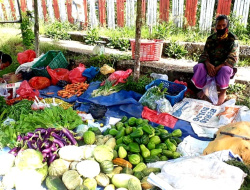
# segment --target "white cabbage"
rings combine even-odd
[[[100,173],[100,168],[99,163],[93,160],[86,160],[79,162],[76,167],[78,172],[84,177],[88,178],[92,178],[96,176]]]
[[[11,154],[7,153],[4,153],[0,155],[0,175],[4,175],[13,167],[15,159],[15,156]]]
[[[16,175],[18,172],[19,171],[17,167],[12,167],[6,174],[4,177],[3,175],[2,184],[3,185],[5,189],[11,189],[15,187],[15,183]]]
[[[82,148],[83,155],[83,159],[87,159],[93,157],[93,153],[94,149],[96,146],[97,145],[83,145],[85,146],[80,146],[81,150]]]
[[[33,149],[26,149],[26,150],[19,152],[15,160],[15,164],[20,170],[25,169],[36,169],[41,168],[46,164],[43,164],[43,158],[42,153]]]
[[[68,146],[66,146],[62,147],[59,151],[59,157],[65,160],[70,161],[79,161],[81,160],[83,156],[83,153],[81,149],[82,148],[72,145]]]
[[[61,176],[67,171],[68,171],[70,163],[70,162],[67,161],[62,159],[56,159],[58,160],[54,160],[49,167],[48,171],[50,176],[56,176],[54,177]]]

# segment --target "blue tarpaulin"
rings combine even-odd
[[[140,118],[142,113],[143,107],[140,103],[138,103],[139,100],[142,95],[132,91],[127,92],[129,91],[122,90],[116,93],[112,94],[108,96],[101,96],[93,98],[91,97],[91,93],[100,86],[100,82],[95,82],[91,83],[88,89],[83,95],[79,97],[77,101],[79,102],[76,109],[82,111],[88,112],[90,102],[91,103],[99,104],[107,106],[108,109],[105,115],[107,117],[116,117],[120,118],[124,116],[125,115],[129,117],[135,117]],[[171,132],[176,129],[181,129],[183,133],[182,139],[189,135],[197,139],[206,141],[211,140],[210,138],[198,137],[194,132],[190,123],[186,121],[180,120],[178,120],[173,129],[172,129],[167,126],[166,125],[166,129],[170,132]],[[158,124],[150,122],[153,126],[157,126]]]
[[[132,116],[140,118],[143,107],[138,101],[140,99],[141,95],[141,94],[132,91],[128,91],[122,90],[116,93],[106,96],[91,97],[91,93],[100,86],[100,82],[92,82],[86,92],[81,96],[77,99],[77,105],[75,106],[77,110],[88,112],[89,107],[90,103],[100,104],[101,105],[105,105],[108,109],[105,115],[107,117],[121,117],[125,115],[129,117],[133,117]]]
[[[138,102],[142,95],[138,93],[132,91],[128,91],[122,90],[116,93],[106,96],[91,97],[92,92],[99,87],[101,82],[92,82],[87,90],[80,97],[74,96],[68,99],[57,96],[57,92],[63,88],[56,86],[51,86],[45,89],[39,91],[40,93],[40,97],[46,98],[53,97],[61,99],[67,102],[72,103],[76,102],[74,108],[80,111],[88,112],[90,104],[93,103],[107,106],[107,111],[105,115],[106,118],[113,117],[120,118],[124,116],[132,117],[141,118],[141,114],[144,107]],[[197,139],[202,140],[212,140],[208,138],[199,137],[195,134],[190,123],[182,120],[178,120],[174,128],[172,129],[166,126],[169,133],[175,129],[181,129],[183,133],[183,138],[189,135]],[[54,92],[54,94],[45,94],[49,92]],[[159,125],[151,122],[151,123],[154,126]]]

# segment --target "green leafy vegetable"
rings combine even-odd
[[[110,80],[105,80],[105,84],[92,92],[92,97],[103,96],[107,96],[114,93],[118,92],[126,87],[125,86],[123,83],[116,84],[118,85],[113,86],[113,82],[109,81]]]
[[[80,116],[71,108],[65,110],[62,108],[58,106],[54,106],[50,108],[45,108],[41,113],[35,112],[27,114],[29,115],[22,114],[20,115],[20,119],[17,123],[16,130],[21,133],[26,133],[34,130],[41,127],[44,128],[48,128],[52,127],[53,128],[57,128],[64,127],[69,129],[72,130],[82,123],[82,120]]]

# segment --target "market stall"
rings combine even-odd
[[[185,189],[190,188],[199,190],[202,186],[191,183],[193,178],[215,189],[221,189],[226,180],[235,179],[226,185],[232,189],[239,189],[248,173],[223,162],[237,158],[242,165],[250,160],[247,152],[249,145],[245,139],[250,138],[250,134],[246,131],[250,128],[249,122],[243,122],[249,113],[248,108],[227,103],[223,106],[214,106],[210,103],[189,98],[185,98],[186,86],[181,84],[161,79],[156,79],[145,87],[145,94],[123,90],[126,79],[132,74],[132,70],[122,71],[115,71],[112,67],[105,65],[101,68],[91,67],[87,68],[82,64],[71,70],[67,69],[68,64],[62,53],[57,51],[49,51],[34,62],[23,63],[16,71],[32,72],[33,77],[11,85],[5,84],[1,85],[0,120],[1,124],[0,133],[0,159],[1,183],[0,189],[52,189],[74,189],[78,190],[85,189],[103,189],[108,190],[125,188],[129,190],[150,189]],[[97,81],[93,80],[98,73],[106,76],[105,81]],[[241,138],[242,136],[243,140],[237,142],[237,147],[232,138]],[[218,129],[224,125],[223,131],[229,133],[224,134]],[[241,135],[241,137],[232,137],[228,134]],[[211,178],[212,174],[216,174],[216,178]],[[189,182],[183,179],[188,176]],[[214,166],[218,173],[214,173]],[[233,151],[223,151],[229,149]]]

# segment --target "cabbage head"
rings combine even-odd
[[[7,174],[3,176],[2,183],[4,187],[4,189],[11,189],[15,187],[15,181],[17,172],[19,171],[17,167],[13,167],[6,173]]]
[[[94,157],[99,163],[106,160],[112,161],[113,157],[113,149],[106,145],[100,145],[96,147],[95,146],[94,153]]]
[[[46,164],[41,168],[36,169],[37,173],[39,173],[41,177],[42,181],[43,182],[47,176],[48,174],[48,165]]]
[[[97,183],[95,179],[93,178],[88,178],[85,180],[84,181],[83,185],[85,186],[90,190],[95,190],[97,186]]]
[[[81,185],[83,181],[78,172],[74,170],[70,170],[68,171],[67,171],[63,174],[62,179],[63,182],[66,187],[71,190],[72,189],[74,190],[75,189],[80,185]]]
[[[0,175],[4,175],[13,167],[15,159],[15,156],[11,154],[7,153],[4,153],[0,155]]]
[[[42,178],[41,176],[36,170],[32,169],[22,169],[24,170],[19,170],[16,174],[15,184],[16,190],[37,190],[41,188]]]
[[[26,149],[25,151],[19,152],[15,160],[15,164],[20,170],[27,169],[35,169],[42,168],[44,166],[43,162],[43,158],[42,153],[33,149]]]
[[[62,159],[56,159],[58,160],[54,160],[49,167],[49,176],[55,176],[53,177],[62,176],[67,170],[68,172],[69,168],[70,162],[66,161]]]

